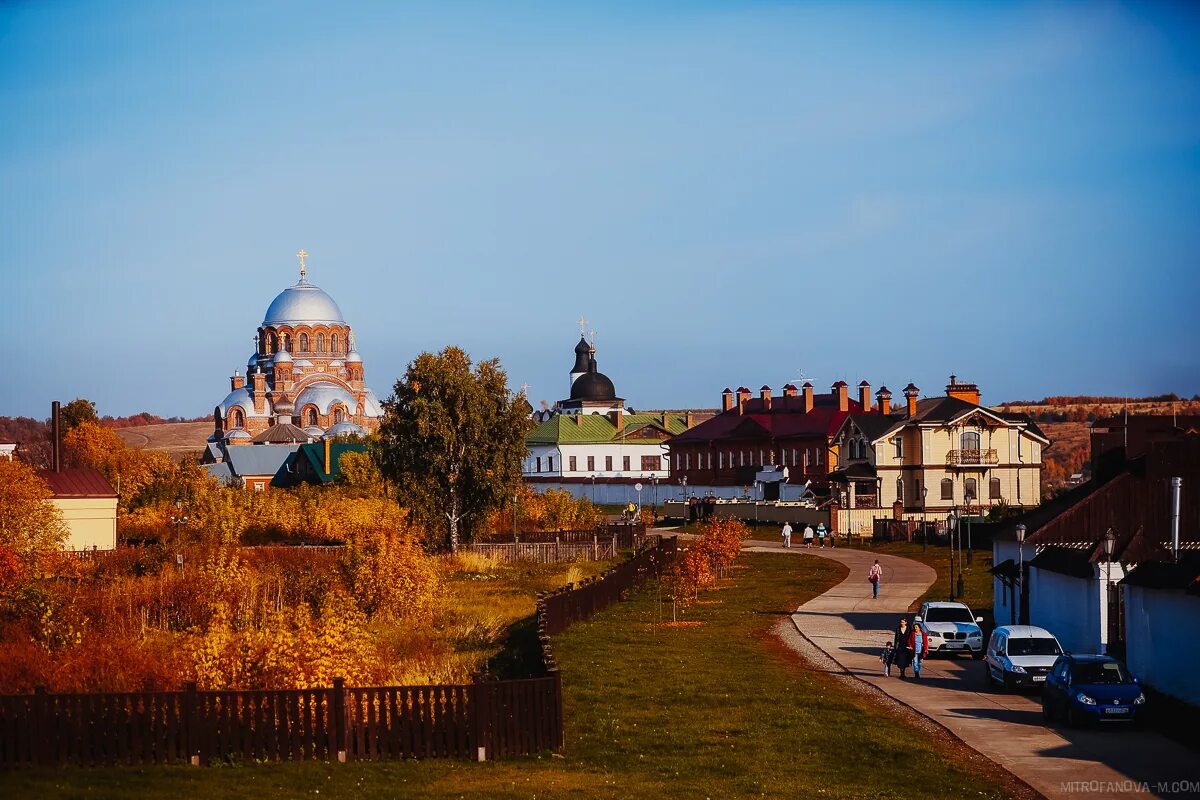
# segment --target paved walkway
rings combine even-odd
[[[854,549],[783,548],[777,544],[749,541],[744,549],[757,552],[806,553],[839,561],[851,570],[843,582],[798,608],[791,619],[802,634],[851,673],[941,724],[969,745],[1051,798],[1097,796],[1109,798],[1159,796],[1180,797],[1200,795],[1172,783],[1191,781],[1194,790],[1200,790],[1200,756],[1155,732],[1143,730],[1072,730],[1060,724],[1048,728],[1042,721],[1038,694],[1004,694],[988,688],[981,663],[968,658],[938,658],[927,660],[921,682],[882,677],[878,654],[901,614],[934,582],[934,569],[910,559]],[[884,570],[879,599],[873,599],[866,574],[876,557]]]

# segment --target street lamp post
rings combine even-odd
[[[517,527],[518,505],[518,493],[514,492],[513,499],[513,507],[512,512],[513,516],[512,529],[515,543],[517,539]]]
[[[657,489],[658,477],[655,473],[651,473],[650,478],[653,490],[652,512],[657,520]]]
[[[922,519],[923,541],[923,552],[927,550],[928,537],[927,514],[927,497],[928,491],[926,486],[922,486]]]
[[[1102,540],[1102,544],[1106,559],[1105,582],[1105,592],[1104,599],[1107,607],[1111,612],[1111,606],[1107,605],[1108,597],[1108,593],[1112,591],[1111,580],[1111,566],[1115,543],[1115,533],[1111,527],[1106,532]],[[1108,632],[1111,628],[1111,624],[1105,626],[1103,648],[1105,653],[1109,652]]]
[[[596,475],[594,472],[591,476],[592,488],[592,498],[593,507],[596,503]]]
[[[973,563],[973,549],[971,543],[971,527],[972,523],[970,515],[967,518],[968,545],[966,559],[968,564]],[[966,493],[966,503],[968,510],[971,507],[974,499],[974,495],[970,493]]]
[[[1014,604],[1014,611],[1012,615],[1012,624],[1021,624],[1021,606],[1024,584],[1023,553],[1023,543],[1025,539],[1026,531],[1026,527],[1023,523],[1017,525],[1015,529],[1016,540],[1018,544],[1019,554],[1019,560],[1018,575],[1016,583],[1016,596]]]
[[[957,507],[953,506],[951,512],[947,519],[947,534],[949,553],[950,570],[949,575],[949,600],[953,601],[954,597],[954,571],[955,567],[954,550],[954,532],[957,527]]]

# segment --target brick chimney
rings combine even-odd
[[[617,409],[609,413],[610,420],[618,433],[622,433],[624,426],[624,414],[622,409]]]
[[[769,386],[765,385],[760,388],[760,398],[762,402],[764,411],[770,412],[772,405],[772,392]]]
[[[814,398],[813,387],[811,383],[806,381],[802,386],[803,406],[804,413],[810,413],[814,407]]]
[[[875,394],[878,401],[879,410],[882,415],[890,415],[891,411],[891,394],[886,386],[882,386]]]
[[[670,426],[670,417],[668,413],[664,411],[661,415],[661,424],[665,429],[669,430]]]
[[[727,387],[722,393],[722,410],[726,412],[732,410],[734,402],[732,390]]]
[[[955,375],[951,375],[949,384],[947,384],[946,389],[947,396],[956,398],[976,405],[980,405],[981,394],[977,385],[972,383],[962,383],[958,382]]]
[[[836,400],[840,412],[848,412],[848,384],[844,381],[840,380],[832,384],[831,388]]]
[[[858,386],[859,392],[859,402],[863,413],[871,411],[871,404],[870,383],[863,379]]]
[[[911,382],[904,388],[904,395],[906,399],[907,409],[907,416],[911,417],[915,416],[917,408],[917,399],[921,391]]]
[[[694,425],[694,415],[692,411],[686,411],[684,419],[686,429],[691,429]]]
[[[238,370],[236,370],[231,378],[231,391],[235,391],[244,387],[245,385],[245,378],[241,376]]]
[[[54,472],[62,472],[62,454],[61,450],[62,442],[62,435],[61,412],[60,401],[52,401],[51,429],[52,441],[51,465]]]
[[[745,405],[750,399],[751,394],[749,388],[742,386],[737,390],[737,406],[739,415],[745,414]]]
[[[793,398],[797,397],[798,393],[797,387],[790,383],[784,385],[782,392],[783,396],[782,403],[784,409],[789,409],[793,407],[794,402]]]
[[[583,412],[573,414],[575,423],[579,427],[583,427]]]

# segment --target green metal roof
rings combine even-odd
[[[526,438],[527,445],[546,444],[574,444],[607,443],[628,439],[637,439],[636,432],[649,425],[658,430],[665,430],[668,435],[676,435],[687,429],[683,415],[667,414],[668,425],[664,427],[662,414],[642,413],[624,414],[623,431],[619,434],[610,417],[596,414],[572,415],[557,415],[539,425]]]
[[[347,452],[367,452],[367,444],[356,442],[330,442],[330,471],[327,475],[324,471],[324,442],[304,444],[300,446],[300,457],[307,459],[318,479],[323,483],[333,482],[340,474],[340,456]]]

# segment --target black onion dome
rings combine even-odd
[[[575,347],[574,351],[576,355],[574,366],[571,371],[573,373],[583,373],[588,371],[590,359],[591,347],[583,336]]]
[[[605,374],[594,371],[590,371],[579,377],[573,384],[570,400],[606,401],[616,401],[615,385]]]

